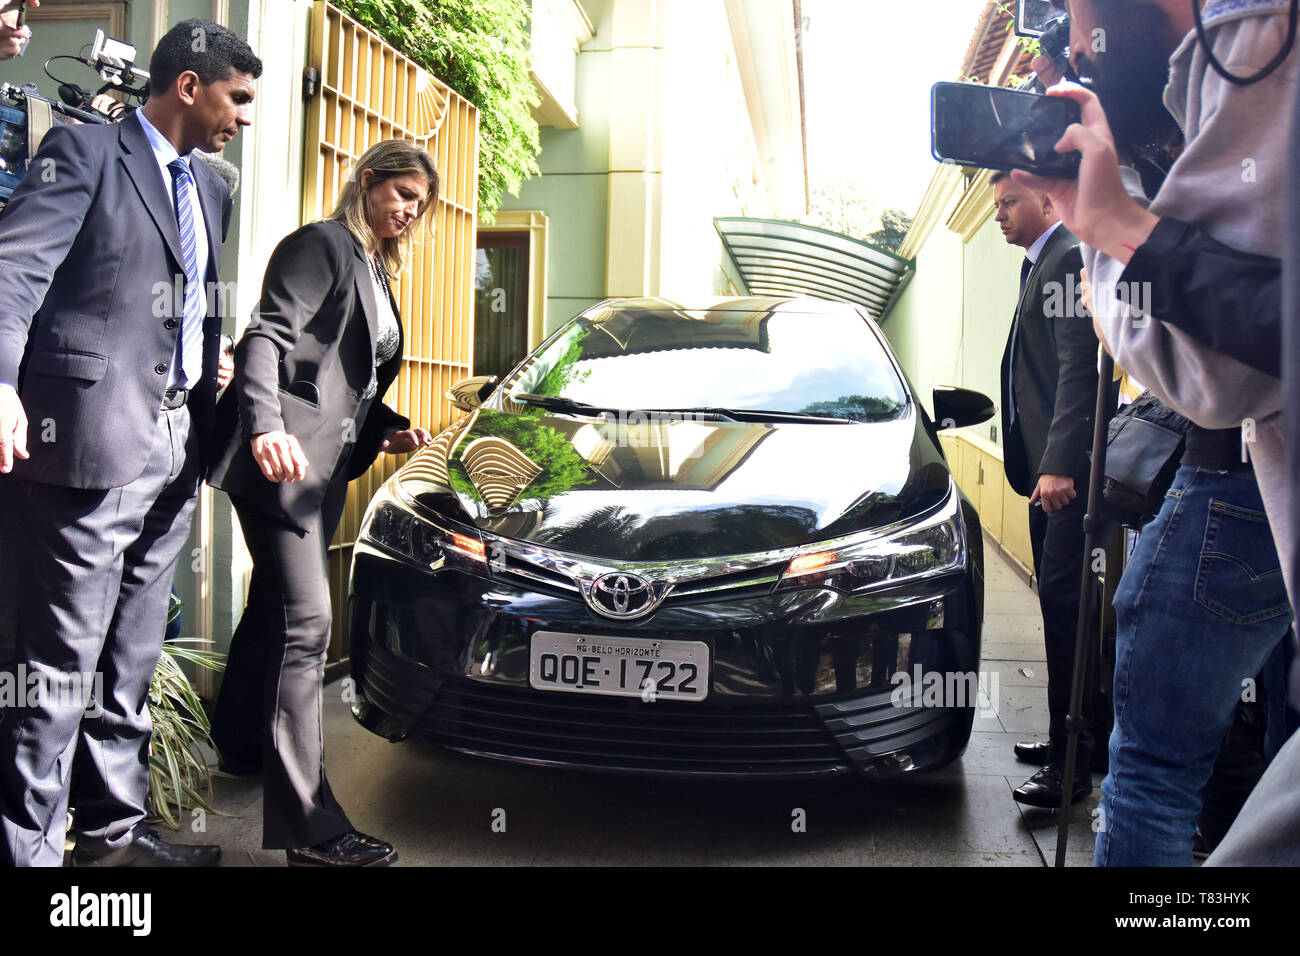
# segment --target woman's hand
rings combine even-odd
[[[403,454],[411,452],[422,446],[430,444],[433,440],[432,434],[426,429],[418,427],[393,433],[382,445],[382,450],[389,454]]]
[[[260,433],[250,440],[250,444],[253,456],[267,479],[275,483],[305,479],[309,462],[297,439],[292,435],[282,431]]]
[[[1012,174],[1016,181],[1050,196],[1056,211],[1067,227],[1084,242],[1127,265],[1136,249],[1150,236],[1160,218],[1142,208],[1127,192],[1121,180],[1115,144],[1100,102],[1094,93],[1075,84],[1061,84],[1050,89],[1046,95],[1066,97],[1080,103],[1083,122],[1069,126],[1055,148],[1059,154],[1077,149],[1082,155],[1078,179],[1047,179],[1021,170]]]

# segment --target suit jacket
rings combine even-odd
[[[410,426],[408,421],[380,401],[397,375],[402,359],[401,339],[396,354],[375,371],[374,352],[380,307],[397,309],[390,292],[386,303],[376,303],[366,253],[348,229],[339,222],[325,221],[307,224],[280,241],[269,261],[255,318],[236,347],[234,379],[217,406],[216,459],[208,477],[209,483],[298,528],[308,529],[345,454],[349,456],[343,473],[348,480],[361,475],[374,462],[387,435]],[[249,440],[259,433],[282,430],[296,436],[309,462],[306,479],[275,484],[266,478],[252,456]],[[363,409],[362,395],[374,370],[378,379],[376,395]]]
[[[118,125],[56,127],[50,130],[0,220],[0,271],[7,288],[0,300],[0,381],[16,385],[28,416],[30,461],[17,461],[12,475],[31,481],[88,489],[123,487],[144,472],[183,314],[183,260],[171,185],[165,182],[139,120],[132,116]],[[191,168],[206,226],[209,251],[207,282],[215,281],[231,211],[229,189],[204,163],[192,162]],[[205,295],[209,312],[204,325],[203,373],[189,400],[200,436],[209,434],[215,400],[221,319],[215,308],[221,296]]]
[[[1080,487],[1088,473],[1098,379],[1098,343],[1089,314],[1080,305],[1077,293],[1082,265],[1078,239],[1061,224],[1049,237],[1030,273],[1021,294],[1002,363],[1002,423],[1005,473],[1012,488],[1021,495],[1030,496],[1041,474],[1070,475]],[[1015,416],[1012,422],[1012,379],[1014,383]]]

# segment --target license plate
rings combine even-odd
[[[707,643],[699,642],[602,637],[540,631],[533,636],[530,653],[530,687],[542,690],[657,699],[705,700],[709,687],[709,653]]]

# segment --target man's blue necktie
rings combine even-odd
[[[202,374],[203,329],[205,314],[203,287],[203,273],[197,260],[195,229],[191,200],[192,180],[188,165],[179,157],[168,166],[173,175],[174,199],[185,271],[184,310],[181,332],[181,356],[184,384],[187,388],[197,382]]]

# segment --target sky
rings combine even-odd
[[[935,81],[956,79],[985,0],[803,0],[806,116],[810,186],[841,180],[860,182],[873,205],[904,208],[908,215],[914,215],[936,166],[930,151],[930,88]]]

